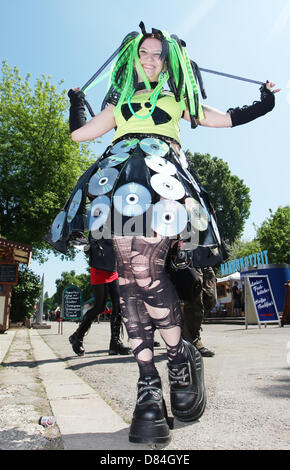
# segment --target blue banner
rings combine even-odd
[[[251,275],[246,277],[248,278],[256,312],[259,320],[261,323],[272,322],[280,322],[279,317],[270,284],[268,276],[253,276]]]

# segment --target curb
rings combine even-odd
[[[3,361],[15,336],[17,330],[11,330],[9,329],[4,333],[0,335],[0,366]]]
[[[147,445],[132,444],[128,441],[129,425],[98,395],[96,391],[72,371],[67,363],[56,356],[52,350],[41,337],[37,330],[31,329],[29,333],[34,356],[38,366],[40,376],[47,394],[56,423],[61,433],[65,450],[150,450]]]

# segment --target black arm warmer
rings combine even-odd
[[[264,115],[269,112],[274,108],[275,104],[275,100],[274,93],[267,89],[265,84],[260,87],[261,97],[261,101],[256,101],[250,106],[246,106],[228,109],[227,112],[230,113],[233,127],[247,123],[259,117]]]
[[[70,99],[71,107],[70,105],[69,122],[70,132],[72,133],[73,131],[78,129],[83,126],[86,122],[85,109],[85,94],[80,91],[75,91],[71,89],[68,93]]]

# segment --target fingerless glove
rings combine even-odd
[[[266,83],[260,87],[261,97],[261,101],[256,101],[250,106],[246,106],[228,109],[227,111],[231,116],[232,123],[232,127],[233,127],[247,123],[259,117],[264,115],[269,112],[274,108],[275,104],[275,98],[274,93],[266,88]]]
[[[77,91],[70,89],[68,93],[69,98],[71,103],[69,116],[69,125],[71,133],[76,130],[83,126],[86,122],[85,109],[85,94],[81,91]]]

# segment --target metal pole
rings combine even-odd
[[[220,72],[208,69],[203,68],[199,68],[200,70],[205,72],[214,74],[226,77],[248,82],[262,85],[265,83],[263,82],[254,80],[230,74]]]

